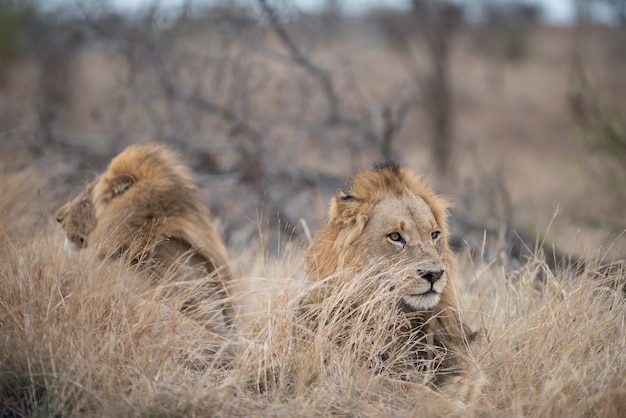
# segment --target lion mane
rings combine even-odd
[[[356,175],[350,182],[345,192],[339,189],[331,200],[328,220],[316,233],[305,254],[306,277],[313,287],[301,300],[300,315],[305,315],[309,324],[321,311],[319,306],[330,300],[334,310],[341,304],[333,293],[350,281],[376,281],[374,289],[384,289],[387,303],[395,305],[393,313],[404,318],[403,332],[396,334],[420,343],[414,347],[416,362],[429,357],[429,347],[441,353],[434,375],[435,384],[443,382],[447,376],[463,373],[462,357],[474,335],[462,321],[456,293],[456,260],[448,244],[448,230],[447,215],[450,204],[421,182],[417,173],[394,162],[386,162]],[[373,301],[371,294],[361,292],[358,300],[347,300],[348,309],[356,312]],[[385,319],[389,324],[400,323],[392,319]],[[361,309],[359,316],[362,324],[364,316]],[[399,346],[407,347],[401,340]]]
[[[87,248],[101,258],[120,258],[126,260],[141,273],[146,274],[151,282],[160,283],[167,277],[179,283],[188,283],[181,286],[189,297],[181,309],[202,322],[215,324],[217,319],[222,322],[224,329],[217,328],[223,335],[232,324],[234,313],[229,298],[229,289],[232,279],[227,251],[212,220],[212,216],[204,203],[189,171],[174,152],[160,144],[130,145],[111,161],[107,170],[87,185],[80,194],[57,211],[56,216],[68,239],[78,248]],[[206,308],[217,304],[221,309]]]

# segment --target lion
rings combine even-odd
[[[378,340],[372,338],[366,352],[370,362],[378,362],[370,368],[389,371],[390,356],[402,354],[412,362],[403,366],[415,370],[426,364],[431,371],[428,383],[438,386],[466,372],[463,364],[468,343],[476,336],[462,321],[456,290],[456,260],[448,244],[447,214],[450,204],[422,183],[417,173],[394,162],[387,162],[360,173],[353,178],[345,192],[339,189],[331,200],[328,220],[315,234],[305,253],[305,274],[312,287],[300,302],[299,318],[305,318],[308,328],[323,326],[339,314],[348,326],[367,327],[358,337],[337,337],[343,333],[337,328],[327,334],[336,340],[350,338],[353,351],[356,344],[363,344],[363,338],[378,333],[386,334]],[[389,310],[375,308],[375,301],[392,305]],[[376,360],[372,353],[375,343],[383,347]],[[402,380],[408,380],[401,372],[394,375]],[[382,332],[377,325],[384,322]],[[372,291],[381,292],[374,297]]]
[[[220,335],[229,335],[233,329],[234,310],[229,298],[232,276],[226,249],[188,169],[179,161],[179,157],[167,147],[158,144],[130,145],[111,161],[107,170],[90,182],[80,194],[57,211],[56,216],[66,235],[66,239],[77,249],[87,248],[103,259],[112,257],[125,260],[154,284],[175,285],[163,287],[176,294],[184,294],[186,298],[181,310],[216,330]]]

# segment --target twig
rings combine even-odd
[[[329,112],[327,122],[331,124],[345,123],[347,120],[342,117],[339,107],[339,100],[331,77],[325,70],[315,64],[304,54],[298,48],[292,40],[284,27],[280,21],[274,9],[267,4],[266,0],[258,0],[261,7],[270,20],[272,27],[280,40],[288,48],[292,60],[303,68],[320,82],[329,105]]]
[[[250,132],[251,128],[240,119],[235,112],[230,109],[223,107],[196,93],[192,94],[185,93],[170,82],[167,86],[168,95],[180,101],[194,106],[223,119],[233,126],[233,131],[242,131]]]
[[[384,107],[381,115],[383,123],[382,133],[380,143],[381,152],[384,159],[389,159],[393,158],[392,147],[392,143],[394,136],[398,133],[402,126],[410,108],[414,100],[405,100],[398,108],[395,119],[391,108],[387,106]]]
[[[339,99],[330,73],[314,63],[308,56],[301,51],[293,40],[280,20],[274,8],[270,6],[266,0],[258,0],[259,5],[268,18],[272,27],[278,38],[287,49],[290,59],[318,81],[321,85],[329,107],[326,123],[330,125],[338,125],[347,126],[366,138],[371,138],[381,151],[383,158],[387,159],[392,157],[391,146],[393,138],[397,133],[405,118],[411,103],[403,103],[398,110],[395,121],[391,112],[382,114],[383,124],[383,131],[378,133],[372,123],[371,117],[356,119],[347,117],[342,113]],[[387,105],[382,109],[390,109]],[[365,112],[367,116],[371,112]]]

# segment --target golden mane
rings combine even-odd
[[[130,146],[112,160],[106,172],[101,175],[93,191],[93,200],[97,224],[89,239],[98,245],[100,255],[109,255],[121,250],[126,251],[132,248],[143,253],[155,251],[158,244],[175,239],[181,240],[206,260],[209,272],[220,271],[222,275],[229,276],[227,252],[212,221],[212,217],[207,207],[200,199],[200,193],[193,181],[190,171],[181,164],[177,155],[162,145],[154,144]]]

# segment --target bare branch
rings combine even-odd
[[[171,82],[166,86],[168,95],[180,101],[194,106],[208,113],[215,115],[231,124],[232,128],[231,134],[235,134],[241,132],[252,134],[251,136],[255,137],[258,135],[245,123],[239,117],[233,110],[223,107],[196,93],[192,94],[187,94],[175,86]]]
[[[410,99],[404,101],[397,110],[395,119],[392,110],[389,106],[385,106],[382,111],[381,115],[383,123],[382,131],[380,141],[380,148],[384,159],[393,159],[392,146],[393,139],[401,128],[404,122],[410,108],[414,101]]]
[[[304,54],[298,48],[292,40],[284,27],[280,21],[274,9],[267,4],[266,0],[258,0],[261,7],[270,20],[272,27],[280,40],[286,47],[289,51],[291,58],[294,62],[302,67],[310,74],[318,80],[322,86],[329,105],[329,112],[327,122],[331,124],[345,123],[347,121],[340,115],[339,102],[332,79],[328,72],[315,64]]]

